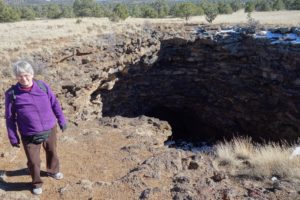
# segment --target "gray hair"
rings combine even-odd
[[[28,73],[32,75],[34,75],[34,70],[32,66],[29,62],[23,60],[19,60],[21,61],[18,61],[14,63],[13,64],[13,74],[15,77],[23,73]]]

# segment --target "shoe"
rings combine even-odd
[[[63,177],[63,173],[59,172],[58,173],[52,174],[53,173],[48,173],[48,176],[53,178],[57,180],[63,179],[64,175]]]
[[[41,187],[39,188],[35,188],[32,190],[33,194],[38,195],[42,194],[42,188]]]

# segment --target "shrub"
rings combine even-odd
[[[156,0],[156,1],[151,4],[151,5],[154,9],[155,11],[156,9],[156,12],[158,16],[158,17],[162,18],[167,16],[168,15],[169,9],[168,5],[165,0]]]
[[[94,10],[96,6],[97,8],[96,1],[94,0],[75,0],[73,4],[73,10],[76,16],[85,17],[90,17],[94,15]]]
[[[47,6],[45,5],[41,5],[37,6],[33,6],[32,9],[34,10],[35,16],[35,17],[42,18],[47,16]]]
[[[271,11],[272,9],[272,7],[270,3],[266,1],[262,0],[264,1],[261,1],[257,3],[256,2],[255,9],[257,11]]]
[[[75,17],[75,15],[73,11],[73,8],[69,6],[64,5],[62,6],[61,7],[61,16],[59,17],[67,18],[71,18]]]
[[[284,10],[285,9],[285,5],[282,0],[276,0],[273,5],[273,10]]]
[[[130,11],[130,16],[135,17],[141,17],[142,15],[142,11],[140,6],[139,5],[135,5],[135,7],[134,5]]]
[[[127,6],[123,4],[118,4],[114,7],[113,12],[114,16],[120,19],[125,20],[129,15]]]
[[[247,15],[247,21],[248,19],[247,24],[250,32],[254,33],[258,30],[260,25],[259,21],[255,20],[251,15],[251,13],[250,11]]]
[[[22,16],[19,16],[23,19],[31,20],[35,19],[35,12],[32,7],[23,7],[22,9],[21,7],[20,14]]]
[[[300,0],[295,0],[292,5],[292,9],[296,10],[300,10]]]
[[[245,7],[245,12],[249,13],[254,11],[255,9],[255,3],[251,1],[247,1],[249,2],[246,2]]]
[[[196,10],[196,6],[193,3],[187,2],[183,3],[181,3],[179,7],[180,11],[180,13],[179,11],[181,17],[184,17],[186,21],[192,16],[195,15]]]
[[[243,6],[240,0],[234,0],[234,1],[230,3],[230,5],[233,11],[235,12],[241,9]]]
[[[231,8],[230,4],[226,3],[219,2],[218,5],[218,12],[221,14],[232,14],[233,12],[232,8]]]
[[[55,4],[50,4],[48,7],[47,13],[47,17],[53,19],[60,18],[61,16],[61,12],[62,14],[61,7],[60,9],[59,5]]]
[[[195,15],[198,16],[204,15],[204,10],[202,6],[200,5],[196,5],[195,10]]]
[[[113,13],[109,16],[109,20],[113,22],[119,22],[120,20],[119,16],[118,16],[114,13]]]
[[[20,17],[16,11],[10,7],[5,7],[0,13],[0,22],[12,22],[17,21],[21,18]]]
[[[147,18],[157,18],[158,16],[158,14],[154,8],[148,5],[144,5],[146,6],[143,6],[141,10],[142,10],[142,17]]]
[[[17,10],[12,8],[12,7],[6,5],[3,1],[4,0],[0,0],[0,22],[9,22],[18,21],[20,19],[20,15]]]
[[[76,22],[76,24],[78,24],[82,23],[82,19],[77,19]]]
[[[101,6],[102,5],[96,4],[94,8],[92,10],[92,16],[97,17],[99,17],[110,16],[105,14],[105,9]]]
[[[217,16],[218,14],[218,9],[216,5],[214,4],[208,4],[205,6],[205,10],[204,11],[206,20],[210,23],[212,23]]]
[[[179,14],[180,10],[179,7],[179,3],[177,3],[171,7],[170,11],[170,15],[172,15],[174,17],[180,17],[180,12]]]

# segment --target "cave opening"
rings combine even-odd
[[[296,67],[300,62],[300,50],[296,52],[293,46],[283,46],[277,48],[271,44],[241,35],[241,39],[232,41],[230,37],[218,42],[207,39],[199,39],[193,42],[188,42],[179,38],[161,41],[161,49],[147,56],[151,58],[156,57],[155,62],[152,58],[150,65],[146,56],[140,59],[141,61],[132,65],[128,65],[126,73],[115,74],[119,78],[113,89],[101,91],[103,106],[102,112],[103,116],[114,116],[119,115],[127,117],[135,117],[144,115],[168,121],[172,128],[172,135],[170,140],[184,140],[195,143],[204,141],[211,143],[221,140],[241,136],[249,136],[258,141],[279,141],[283,140],[294,141],[300,137],[300,106],[299,77],[300,69]],[[290,57],[286,52],[292,52]],[[285,57],[279,57],[284,53]]]
[[[217,128],[212,126],[208,123],[203,122],[195,111],[195,110],[187,108],[173,108],[161,105],[157,105],[159,106],[154,106],[145,113],[146,116],[153,117],[166,121],[169,123],[172,129],[172,135],[169,137],[167,142],[171,141],[176,143],[187,142],[194,144],[201,144],[205,143],[208,144],[212,144],[218,141],[226,138],[229,139],[234,135],[229,135],[223,131]]]

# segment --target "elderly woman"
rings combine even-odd
[[[66,121],[58,100],[48,85],[44,82],[33,79],[34,75],[34,71],[32,65],[25,61],[19,61],[13,64],[13,73],[17,81],[16,85],[12,86],[5,94],[5,110],[6,124],[8,135],[10,142],[13,147],[20,147],[20,135],[27,159],[28,168],[32,178],[33,193],[37,195],[42,193],[42,186],[43,182],[40,175],[40,151],[42,145],[45,150],[46,156],[47,174],[51,177],[57,179],[62,179],[63,175],[59,170],[59,161],[56,149],[56,143],[57,123],[63,132],[66,128]],[[17,129],[19,133],[18,136]]]

